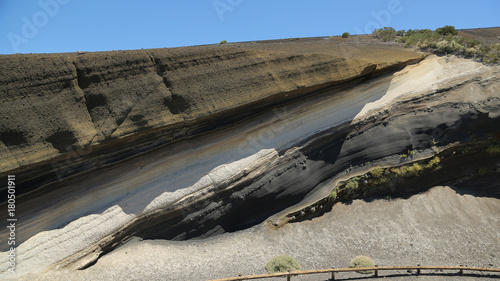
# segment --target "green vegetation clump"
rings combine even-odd
[[[223,41],[220,41],[219,45],[227,44],[227,41],[225,40],[221,40]]]
[[[346,32],[345,31],[342,35],[342,38],[349,38],[350,37],[350,33]]]
[[[387,178],[385,175],[385,170],[382,168],[378,167],[370,171],[372,177],[370,180],[370,184],[375,185],[379,185],[383,184],[387,182]]]
[[[334,201],[337,197],[337,189],[335,189],[331,192],[330,196]]]
[[[410,30],[406,32],[406,35],[398,39],[398,42],[405,43],[405,47],[416,46],[414,47],[425,49],[425,48],[434,47],[439,40],[440,36],[430,30],[426,29],[424,30]]]
[[[464,51],[464,47],[463,46],[459,44],[454,40],[449,41],[445,39],[443,39],[437,43],[435,48],[436,48],[439,53],[454,53],[458,52],[461,53]]]
[[[391,172],[395,174],[396,178],[397,177],[418,176],[424,169],[424,166],[421,165],[417,163],[412,164],[414,165],[408,166],[402,166],[397,168],[393,168],[392,167]]]
[[[424,168],[420,164],[416,163],[414,164],[408,168],[408,174],[411,176],[418,176],[420,173]]]
[[[427,163],[424,167],[426,169],[432,169],[436,170],[440,169],[440,161],[441,161],[439,157],[437,156],[436,156]]]
[[[437,171],[441,168],[440,164],[441,160],[437,155],[435,157],[425,162],[421,161],[406,165],[402,165],[398,167],[386,168],[377,167],[371,170],[367,173],[363,175],[351,178],[332,191],[330,197],[334,199],[338,197],[342,200],[347,200],[360,195],[365,195],[370,192],[377,190],[405,178],[419,176],[426,171],[431,172]]]
[[[486,175],[487,171],[487,168],[485,167],[479,167],[477,173],[479,176],[483,176]]]
[[[490,154],[493,154],[500,153],[500,144],[491,144],[486,148],[486,152]]]
[[[274,257],[267,262],[266,267],[267,271],[270,273],[288,272],[293,271],[300,270],[301,268],[300,264],[294,259],[292,257],[285,255],[281,256],[278,256]]]
[[[385,42],[394,41],[396,37],[396,33],[397,34],[395,29],[391,27],[385,27],[381,29],[375,29],[377,30],[373,31],[372,36],[377,39],[379,39]]]
[[[479,49],[479,53],[483,55],[483,62],[489,64],[495,64],[500,62],[500,43],[495,43],[497,44],[492,44],[488,46],[486,45],[482,45]]]
[[[454,26],[452,26],[446,25],[446,26],[436,29],[436,33],[437,33],[441,35],[457,35],[458,33]]]
[[[481,42],[477,40],[469,38],[458,36],[456,36],[454,40],[459,44],[465,47],[466,48],[475,48],[481,45]]]
[[[408,171],[408,167],[406,166],[402,166],[397,168],[392,168],[391,171],[396,177],[403,177],[407,175]]]
[[[376,29],[372,34],[373,38],[386,42],[391,41],[396,41],[400,43],[404,43],[406,47],[413,47],[425,51],[441,54],[452,54],[469,58],[473,58],[487,64],[493,64],[500,63],[500,43],[489,44],[484,44],[477,40],[458,35],[458,31],[452,26],[447,25],[433,31],[429,29],[400,31],[396,31],[390,27],[385,27],[382,29]]]
[[[355,258],[351,260],[349,268],[353,268],[371,267],[375,267],[375,263],[370,257],[364,256],[356,256]],[[375,272],[372,270],[368,270],[362,271],[364,270],[360,271],[356,271],[359,273],[364,274],[372,274]]]
[[[359,178],[355,177],[351,179],[346,183],[345,187],[349,189],[357,189],[359,185],[358,180],[358,179]]]
[[[493,154],[500,153],[500,146],[498,145],[490,145],[486,148],[486,152],[490,154]]]
[[[384,169],[379,167],[376,167],[376,168],[370,171],[370,172],[374,178],[378,178],[382,177],[384,173]]]

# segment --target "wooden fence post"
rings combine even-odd
[[[371,270],[373,270],[374,277],[379,277],[379,271],[390,270],[408,270],[410,274],[415,269],[417,275],[422,274],[421,270],[426,270],[430,271],[425,275],[432,275],[433,271],[454,271],[460,274],[466,274],[463,272],[470,271],[493,272],[500,273],[500,268],[491,268],[469,267],[463,265],[455,266],[422,266],[419,264],[416,266],[382,266],[374,265]],[[225,281],[248,280],[253,279],[274,278],[279,276],[279,278],[286,277],[288,281],[290,281],[292,276],[311,274],[322,274],[331,273],[331,280],[335,280],[335,273],[340,272],[354,272],[360,269],[346,268],[335,268],[333,267],[329,269],[312,270],[288,272],[279,274],[265,274],[259,275],[243,276],[228,278],[213,280],[211,281]]]

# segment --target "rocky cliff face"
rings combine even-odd
[[[0,131],[1,172],[14,171],[25,176],[21,177],[26,189],[37,186],[106,164],[112,163],[177,139],[194,135],[235,122],[279,103],[306,95],[317,89],[349,81],[368,74],[419,60],[423,56],[407,50],[375,45],[371,47],[370,53],[363,52],[362,48],[321,42],[301,44],[285,48],[278,44],[251,44],[195,47],[141,51],[122,51],[99,53],[1,56],[0,81],[1,96],[0,110],[3,114]]]
[[[17,232],[20,275],[62,266],[66,268],[85,268],[130,237],[182,240],[244,229],[268,220],[276,226],[288,221],[291,214],[312,212],[310,206],[329,196],[338,183],[377,167],[391,167],[440,155],[446,159],[441,176],[431,177],[415,190],[427,188],[434,184],[476,177],[473,166],[461,165],[481,161],[486,177],[498,178],[498,154],[484,149],[497,146],[500,107],[498,66],[486,66],[466,59],[430,57],[399,47],[373,43],[344,44],[323,40],[302,42],[241,44],[141,51],[1,57],[2,112],[7,112],[2,129],[2,172],[16,174],[23,194],[17,207],[24,226]]]

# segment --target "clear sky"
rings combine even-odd
[[[300,37],[339,35],[346,31],[352,34],[369,33],[375,28],[391,26],[397,29],[434,29],[446,25],[453,25],[457,28],[472,28],[500,26],[500,0],[307,0],[179,0],[175,1],[159,0],[0,0],[0,54],[25,53],[41,53],[114,50],[172,47],[219,43],[222,39],[231,42]]]

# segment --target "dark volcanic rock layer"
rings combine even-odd
[[[367,119],[342,125],[310,137],[300,148],[284,151],[282,156],[261,168],[234,178],[205,195],[143,217],[120,231],[111,245],[135,236],[150,239],[182,240],[244,229],[263,221],[287,207],[298,203],[309,193],[335,178],[344,176],[357,169],[364,170],[382,165],[397,165],[428,157],[434,154],[443,156],[442,164],[444,168],[437,173],[427,174],[413,182],[409,181],[397,189],[383,191],[377,195],[396,195],[402,193],[410,194],[425,190],[433,186],[450,184],[475,175],[479,166],[485,168],[497,182],[489,191],[491,195],[499,196],[500,180],[497,173],[500,166],[500,159],[496,153],[484,153],[485,145],[472,149],[465,144],[484,144],[491,141],[500,145],[500,117],[491,118],[500,115],[500,97],[488,97],[483,100],[479,99],[473,104],[463,101],[463,90],[479,82],[483,84],[485,92],[494,91],[497,85],[495,81],[470,81],[465,84],[431,93],[416,99],[401,101]],[[449,152],[438,154],[437,143],[442,149],[456,147],[452,156]],[[404,159],[400,156],[414,150],[415,155]]]

